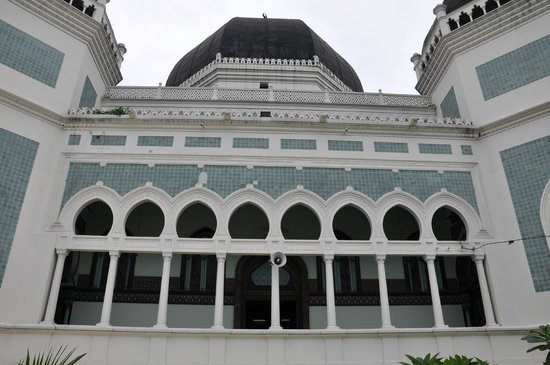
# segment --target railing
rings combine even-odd
[[[108,87],[104,95],[104,99],[129,100],[146,100],[150,99],[163,100],[198,101],[219,100],[232,101],[296,103],[316,103],[358,105],[416,107],[423,108],[432,106],[431,97],[416,95],[348,92],[322,91],[267,90],[263,89],[240,89],[206,88],[193,87],[189,88],[179,87]]]

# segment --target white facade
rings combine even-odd
[[[408,355],[463,353],[500,364],[540,364],[542,354],[525,352],[528,345],[519,339],[531,329],[550,321],[550,122],[549,2],[512,0],[451,31],[448,21],[486,5],[484,1],[472,1],[449,14],[439,5],[422,54],[413,56],[421,96],[351,92],[318,58],[309,61],[230,59],[220,56],[179,88],[118,87],[124,45],[117,44],[104,11],[105,1],[85,0],[81,12],[77,1],[7,0],[0,5],[0,38],[9,52],[0,55],[0,133],[2,218],[0,222],[0,363],[16,363],[28,349],[35,352],[60,344],[88,353],[82,364],[396,364]],[[283,267],[266,264],[278,252],[288,260]]]

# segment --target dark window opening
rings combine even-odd
[[[459,22],[460,26],[462,26],[470,22],[471,20],[469,15],[463,12],[461,12],[459,16]]]
[[[498,5],[496,1],[492,0],[487,0],[485,4],[485,8],[486,12],[489,12],[493,10],[498,8]]]
[[[84,235],[107,236],[111,229],[113,222],[113,214],[109,206],[102,201],[95,201],[85,206],[79,214],[75,222],[75,235]]]
[[[271,112],[269,111],[261,111],[260,113],[260,117],[271,117]]]
[[[415,218],[409,211],[402,207],[397,206],[390,209],[386,214],[383,221],[383,226],[384,232],[388,240],[396,240],[400,241],[413,240],[418,240],[420,236],[420,231],[417,220]]]
[[[357,208],[351,205],[348,205],[341,208],[334,217],[333,222],[333,232],[338,240],[369,240],[371,235],[371,228],[370,223],[366,216]]]
[[[178,237],[187,238],[212,238],[215,232],[217,225],[217,221],[215,215],[211,209],[202,203],[194,203],[183,210],[178,219],[176,229]]]
[[[260,89],[268,89],[269,87],[269,83],[267,82],[260,82]]]
[[[467,234],[466,227],[460,216],[454,211],[446,207],[440,207],[434,214],[432,221],[432,229],[437,240],[458,241],[466,240]]]
[[[321,228],[319,220],[315,213],[307,207],[301,204],[297,204],[287,210],[283,216],[281,223],[281,228],[284,239],[304,239],[317,240],[319,237],[321,232]]]
[[[452,31],[458,28],[458,25],[454,19],[450,19],[448,20],[448,24],[449,26],[451,31]]]
[[[125,231],[127,236],[150,237],[159,237],[163,229],[165,221],[163,212],[156,204],[149,202],[144,202],[135,207],[129,215],[126,221]]]
[[[269,231],[269,222],[265,213],[258,207],[252,204],[245,204],[236,209],[233,213],[230,218],[228,227],[231,238],[236,239],[265,239]]]
[[[472,19],[476,19],[484,15],[483,9],[477,5],[474,5],[473,9],[472,10]]]

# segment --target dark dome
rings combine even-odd
[[[449,13],[473,1],[474,0],[444,0],[442,4],[447,6],[446,12]]]
[[[363,92],[361,83],[356,73],[349,63],[336,52],[301,20],[285,19],[242,18],[237,17],[232,19],[182,58],[175,66],[169,76],[165,86],[178,86],[215,59],[217,53],[221,53],[222,57],[251,58],[295,59],[313,59],[314,55],[346,85],[353,91]]]

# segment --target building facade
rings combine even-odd
[[[165,87],[120,87],[120,67],[126,48],[117,42],[105,10],[107,0],[5,0],[0,6],[0,153],[2,167],[0,233],[0,362],[16,363],[25,352],[63,344],[87,353],[83,364],[396,364],[411,355],[463,353],[500,364],[539,364],[542,358],[519,339],[528,331],[550,320],[550,3],[542,0],[447,0],[434,8],[435,19],[420,53],[412,56],[419,95],[365,93],[353,67],[301,20],[234,18],[186,54],[170,71]]]

